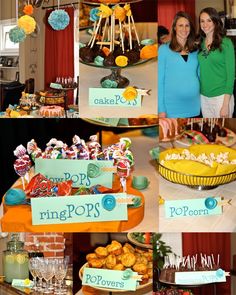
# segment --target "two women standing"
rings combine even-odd
[[[158,104],[160,117],[195,117],[200,115],[200,103],[203,117],[232,117],[234,100],[232,95],[233,91],[235,72],[235,58],[233,45],[230,39],[225,37],[225,32],[220,17],[214,8],[206,8],[201,11],[199,18],[199,30],[200,40],[196,41],[194,27],[188,14],[181,12],[177,13],[174,19],[171,32],[171,39],[170,43],[160,46],[159,50],[158,71]]]

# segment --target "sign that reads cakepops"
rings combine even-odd
[[[165,209],[166,217],[168,218],[189,217],[196,217],[203,216],[218,215],[222,214],[222,210],[221,199],[220,197],[212,198],[214,197],[210,197],[206,198],[196,199],[181,200],[177,200],[165,201]]]
[[[49,159],[35,158],[35,170],[36,174],[40,173],[49,179],[54,182],[58,182],[70,180],[73,182],[72,187],[90,187],[99,184],[107,187],[112,189],[113,173],[117,171],[113,164],[113,160],[80,160],[58,159]]]
[[[142,95],[138,93],[136,98],[131,99],[127,99],[123,96],[124,90],[125,89],[115,88],[89,88],[89,105],[92,106],[102,106],[107,107],[105,106],[111,107],[109,106],[116,107],[141,107],[142,103]]]
[[[198,271],[180,272],[176,272],[175,275],[175,283],[178,284],[182,285],[186,284],[188,285],[193,284],[206,284],[213,283],[226,282],[226,276],[229,274],[222,270],[223,269],[219,269],[215,271]]]
[[[107,194],[89,195],[77,196],[55,197],[31,198],[32,218],[32,225],[53,224],[61,224],[69,223],[90,222],[115,221],[128,220],[128,215],[127,202],[123,201],[127,199],[127,195],[124,193],[119,193],[115,194]]]
[[[123,290],[131,291],[135,291],[137,288],[137,281],[139,277],[137,272],[133,272],[130,268],[124,271],[114,270],[110,270],[91,268],[85,267],[83,273],[82,285],[88,285],[93,287],[104,288]]]

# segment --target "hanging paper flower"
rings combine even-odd
[[[90,19],[93,23],[94,22],[98,20],[99,20],[99,14],[98,16],[99,12],[99,9],[98,8],[94,8],[90,10]]]
[[[32,15],[33,14],[33,10],[34,10],[32,5],[25,5],[23,11],[26,15]]]
[[[24,41],[24,40],[26,37],[25,31],[21,28],[17,26],[13,28],[9,31],[9,37],[12,42],[17,43]]]
[[[51,26],[54,30],[64,30],[68,25],[70,21],[70,18],[68,14],[65,10],[58,9],[50,13],[49,18],[48,16],[48,21]]]
[[[22,28],[25,32],[26,34],[30,34],[34,31],[36,27],[36,23],[33,17],[26,15],[23,16],[18,19],[18,27]]]

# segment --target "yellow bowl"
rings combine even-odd
[[[201,189],[210,189],[222,184],[225,184],[236,180],[236,165],[230,164],[223,165],[215,162],[213,167],[211,167],[199,162],[188,160],[169,160],[165,161],[165,165],[161,164],[161,160],[164,160],[167,154],[181,154],[184,149],[180,148],[175,149],[170,149],[160,153],[159,173],[167,180],[174,183],[186,185],[194,188]],[[217,154],[221,152],[229,152],[229,160],[236,159],[236,151],[232,149],[223,146],[213,145],[200,145],[189,148],[190,152],[196,155],[203,153],[208,154],[213,153]]]

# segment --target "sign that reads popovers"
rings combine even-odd
[[[32,198],[31,197],[32,218],[32,225],[53,224],[77,223],[84,222],[118,221],[128,220],[128,216],[127,203],[118,200],[126,199],[126,193],[118,193],[116,194],[106,194],[90,195],[76,196],[54,197]]]
[[[123,279],[124,273],[124,271],[112,270],[99,269],[93,268],[89,268],[85,267],[84,269],[82,283],[83,285],[87,285],[95,287],[104,288],[115,289],[131,291],[135,291],[137,287],[137,280],[135,276],[137,277],[137,273],[133,271],[133,276],[127,279]]]
[[[165,202],[165,210],[166,216],[167,218],[188,217],[206,216],[213,215],[218,215],[222,214],[222,206],[217,206],[211,208],[206,204],[206,200],[209,200],[204,198],[203,198],[201,199],[176,200],[166,201]],[[216,204],[221,201],[221,197],[212,199],[215,200]]]
[[[223,269],[219,269],[216,271],[204,271],[176,272],[175,275],[175,283],[178,284],[182,285],[185,284],[189,285],[189,282],[194,285],[195,284],[205,284],[219,282],[226,282],[226,276],[225,271],[221,270]]]
[[[141,107],[142,101],[142,95],[138,94],[136,98],[130,101],[125,99],[122,94],[124,91],[124,89],[116,88],[89,88],[89,105],[92,106],[109,106],[116,107],[114,106],[121,107]]]
[[[81,187],[79,186],[90,187],[99,184],[110,188],[112,187],[113,173],[115,172],[115,168],[113,166],[113,161],[107,160],[79,160],[57,159],[48,159],[36,158],[35,163],[35,172],[42,174],[49,179],[54,182],[59,182],[63,181],[72,180],[73,182],[72,187]]]

